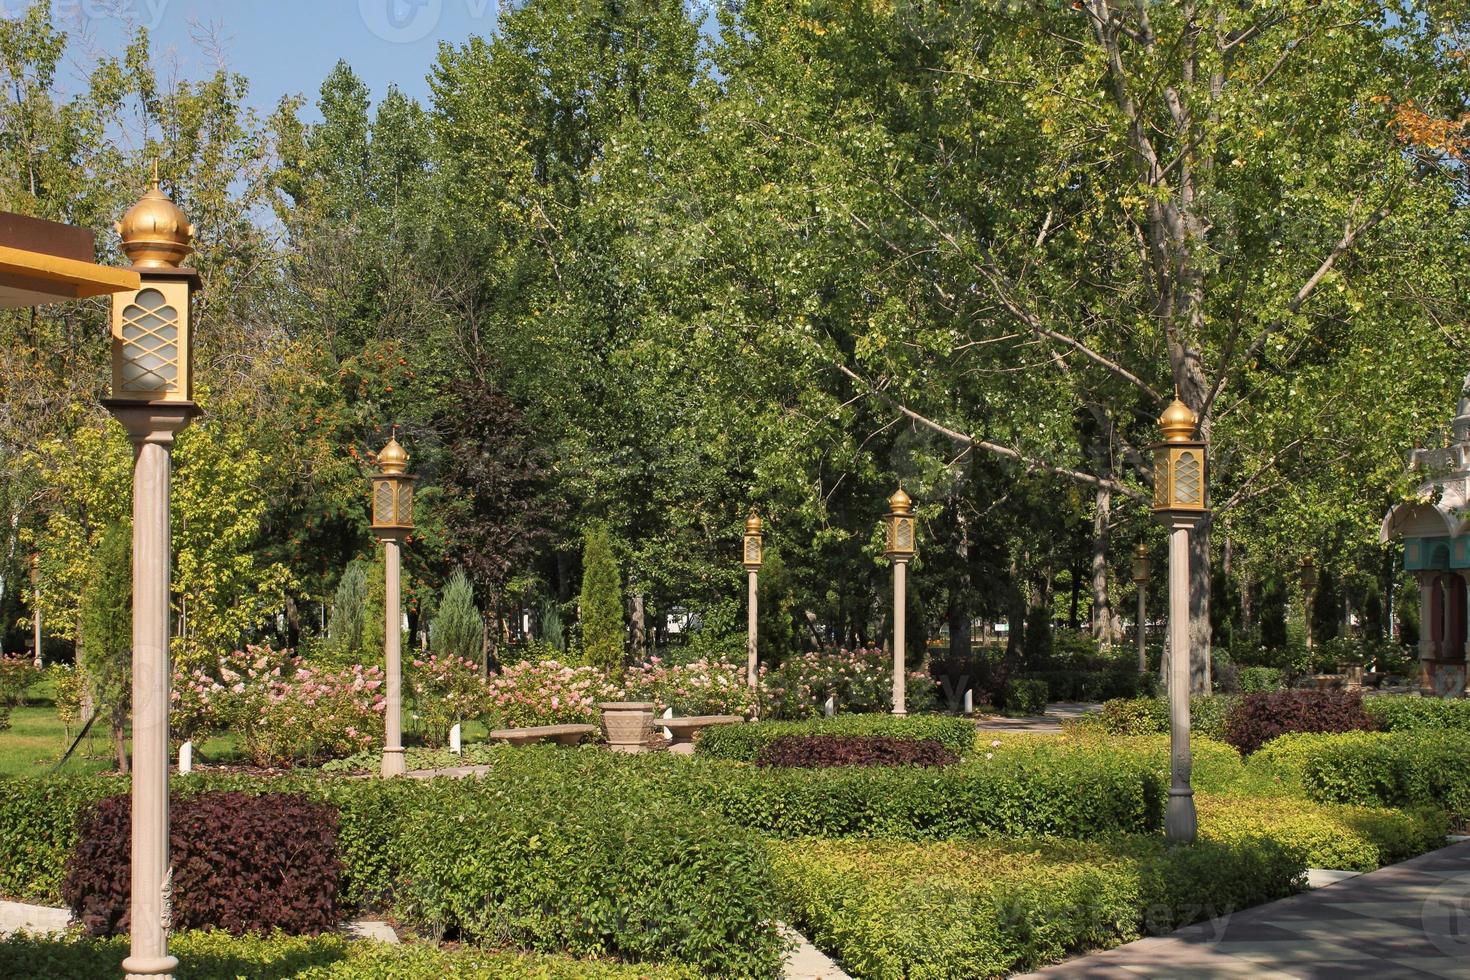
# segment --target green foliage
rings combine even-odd
[[[109,526],[100,539],[81,600],[80,653],[82,664],[96,707],[107,719],[118,755],[119,769],[126,769],[123,740],[131,706],[132,684],[132,534],[129,524],[119,522]]]
[[[1309,797],[1319,801],[1405,808],[1428,807],[1442,809],[1458,824],[1470,819],[1470,732],[1427,731],[1393,734],[1378,740],[1342,741],[1324,740],[1309,756],[1302,768],[1302,783]]]
[[[1238,670],[1237,679],[1238,688],[1241,693],[1264,692],[1280,690],[1285,687],[1284,673],[1280,668],[1268,667],[1243,667]]]
[[[829,719],[788,722],[764,721],[739,725],[718,726],[704,730],[697,742],[697,753],[702,757],[748,762],[754,762],[763,746],[776,738],[806,735],[881,736],[937,741],[950,751],[963,757],[972,754],[977,736],[973,723],[966,719],[926,715],[895,716],[875,714],[841,714]]]
[[[1423,732],[1443,730],[1470,731],[1470,699],[1451,699],[1390,695],[1366,697],[1362,703],[1365,711],[1380,722],[1385,730],[1394,732],[1405,731]]]
[[[1007,681],[1002,691],[1001,705],[1007,713],[1015,715],[1040,715],[1044,713],[1049,699],[1048,685],[1044,680],[1024,678],[1014,678]]]
[[[483,622],[474,602],[473,586],[463,571],[456,569],[446,582],[431,632],[431,647],[436,654],[479,662],[483,651]]]
[[[864,767],[810,770],[766,769],[739,763],[691,760],[676,774],[669,787],[738,824],[775,837],[869,837],[932,841],[952,838],[1049,836],[1080,837],[1116,832],[1146,833],[1161,827],[1165,784],[1151,760],[1094,747],[1072,746],[1066,751],[1043,755],[1004,747],[938,770]]]
[[[328,628],[331,641],[340,653],[355,656],[360,654],[364,645],[364,631],[368,590],[368,563],[355,559],[346,566],[334,595]]]
[[[427,944],[393,945],[355,940],[335,934],[316,937],[258,936],[235,937],[214,931],[179,931],[169,936],[169,952],[180,959],[179,974],[194,980],[348,980],[522,980],[531,976],[540,980],[695,980],[696,972],[683,968],[640,964],[636,966],[555,956],[483,951],[470,948],[448,950]],[[0,939],[0,976],[44,976],[52,980],[85,980],[121,974],[121,963],[128,951],[127,937],[101,940],[70,934],[60,937],[33,937],[17,933]]]
[[[1229,844],[1205,841],[1187,848],[1170,847],[1161,839],[1116,837],[1096,842],[950,843],[919,846],[901,843],[802,840],[773,846],[778,884],[793,915],[793,923],[854,975],[881,979],[1007,976],[1093,948],[1108,947],[1293,893],[1305,869],[1298,856],[1265,840]]]
[[[593,524],[584,533],[583,575],[579,606],[583,656],[586,664],[619,673],[623,666],[625,631],[623,617],[623,597],[621,581],[610,530],[603,524]]]
[[[696,816],[668,795],[649,795],[636,783],[621,779],[615,766],[503,766],[492,779],[443,782],[421,800],[397,846],[406,883],[397,900],[403,918],[432,931],[490,945],[561,951],[590,956],[611,954],[634,961],[684,962],[721,977],[766,977],[778,970],[781,943],[775,931],[776,908],[769,888],[770,870],[762,844],[733,824]]]
[[[1169,702],[1166,698],[1146,697],[1130,699],[1116,699],[1105,702],[1099,711],[1082,717],[1077,724],[1084,728],[1093,728],[1115,735],[1141,735],[1170,732]],[[1195,735],[1217,740],[1223,740],[1225,721],[1234,699],[1224,695],[1195,695],[1190,698],[1190,729]]]
[[[1135,665],[1116,669],[1052,669],[1026,672],[1025,678],[1038,680],[1046,684],[1048,701],[1102,701],[1117,698],[1157,695],[1159,678],[1153,673],[1139,673]]]
[[[1199,794],[1195,797],[1202,839],[1229,842],[1269,839],[1289,849],[1306,867],[1371,871],[1442,846],[1449,825],[1444,813],[1429,809],[1403,811],[1378,807],[1315,804],[1304,800]]]
[[[15,658],[0,656],[0,731],[6,730],[10,724],[10,713],[12,709],[24,703],[27,691],[41,678],[42,672],[34,666],[29,658]]]
[[[0,778],[0,897],[49,905],[61,904],[60,888],[66,861],[77,842],[77,817],[99,799],[126,789],[126,781],[76,777]]]

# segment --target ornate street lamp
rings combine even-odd
[[[1141,674],[1147,672],[1146,639],[1145,633],[1146,611],[1146,591],[1151,572],[1151,563],[1147,546],[1141,542],[1136,547],[1132,568],[1132,580],[1136,585],[1137,601],[1136,635],[1138,658],[1138,669]]]
[[[888,499],[889,511],[886,517],[886,555],[893,561],[894,591],[894,615],[892,713],[897,716],[906,716],[905,695],[906,669],[905,657],[906,599],[906,566],[915,554],[915,533],[911,499],[901,487]]]
[[[1198,418],[1177,396],[1159,419],[1164,441],[1154,446],[1155,491],[1152,510],[1157,518],[1169,528],[1169,658],[1168,691],[1170,704],[1171,776],[1166,816],[1166,836],[1175,841],[1193,841],[1197,834],[1197,820],[1192,796],[1190,734],[1189,535],[1206,513],[1206,443],[1196,438]]]
[[[198,284],[198,272],[179,265],[192,251],[193,227],[183,213],[157,187],[156,167],[154,185],[116,225],[124,250],[140,280],[140,289],[114,294],[111,321],[112,390],[104,404],[125,428],[136,452],[133,473],[133,676],[130,954],[121,965],[131,977],[170,977],[178,961],[167,952],[169,869],[168,763],[169,759],[170,509],[171,453],[176,437],[200,411],[192,400],[192,347],[191,298]]]
[[[384,546],[385,568],[385,663],[386,685],[384,721],[385,735],[381,772],[384,778],[407,774],[402,742],[400,549],[402,541],[413,528],[413,485],[416,477],[404,473],[410,457],[396,440],[396,425],[389,442],[378,454],[378,471],[371,476],[371,526],[375,536]]]
[[[762,520],[756,513],[752,512],[746,522],[743,545],[743,564],[748,574],[748,605],[747,678],[754,705],[758,689],[758,645],[757,641],[758,619],[758,573],[763,563]]]

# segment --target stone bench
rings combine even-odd
[[[560,725],[540,726],[496,730],[489,733],[489,738],[508,742],[512,746],[523,746],[545,741],[551,741],[561,745],[576,745],[585,737],[596,732],[598,727],[588,724],[564,724]]]
[[[719,725],[736,724],[744,722],[743,717],[735,715],[705,715],[703,716],[677,717],[656,719],[655,724],[667,728],[671,735],[670,752],[678,754],[694,754],[694,737],[705,728]]]

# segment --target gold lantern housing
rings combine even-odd
[[[1132,565],[1132,580],[1137,584],[1144,584],[1149,580],[1151,572],[1151,563],[1147,546],[1140,541],[1135,550],[1135,555]]]
[[[416,477],[404,473],[410,457],[396,439],[396,432],[378,455],[378,472],[371,477],[372,495],[372,528],[376,531],[406,531],[413,529],[413,487]]]
[[[111,319],[112,401],[144,403],[192,403],[192,343],[191,300],[198,283],[198,272],[179,265],[192,252],[193,227],[183,212],[158,190],[156,175],[154,185],[115,226],[122,238],[122,248],[140,277],[140,289],[114,294]]]
[[[743,551],[743,565],[748,570],[754,571],[760,569],[763,563],[763,552],[762,519],[753,512],[747,520],[745,524]]]
[[[886,555],[891,558],[908,560],[916,553],[914,518],[912,512],[912,501],[908,494],[901,487],[888,499],[889,511],[886,517]]]
[[[1205,442],[1196,438],[1198,417],[1177,396],[1158,420],[1165,440],[1154,445],[1154,494],[1152,509],[1155,513],[1203,513],[1207,507],[1207,447]]]

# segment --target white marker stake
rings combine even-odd
[[[964,695],[963,712],[966,715],[973,713],[973,689],[967,689]]]
[[[449,749],[452,754],[462,754],[461,731],[461,727],[458,722],[451,727],[449,735]]]
[[[184,741],[180,747],[178,761],[178,770],[180,774],[185,774],[190,772],[192,768],[192,741]]]
[[[829,697],[824,704],[824,713],[826,717],[830,718],[835,716],[835,701],[834,697]]]
[[[674,712],[671,706],[670,708],[666,709],[662,717],[666,719],[670,719],[674,717]],[[665,738],[672,740],[672,733],[670,729],[664,726],[662,730]]]

